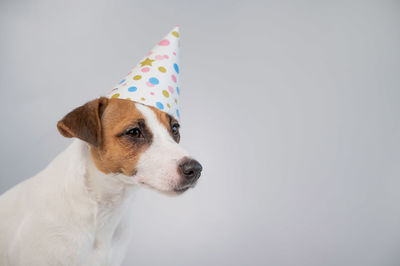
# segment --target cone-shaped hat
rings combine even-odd
[[[106,97],[125,99],[138,102],[146,105],[153,106],[173,116],[178,120],[180,117],[178,105],[179,101],[179,92],[178,82],[180,70],[179,69],[179,28],[176,27],[166,35],[128,74]]]

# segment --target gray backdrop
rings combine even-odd
[[[56,130],[56,122],[73,108],[108,91],[177,23],[181,26],[182,112],[183,144],[204,166],[204,173],[197,187],[181,197],[169,198],[143,189],[137,195],[135,205],[134,235],[124,265],[147,265],[201,266],[205,265],[338,266],[400,266],[400,52],[400,1],[196,1],[1,1],[0,5],[0,77],[1,99],[0,164],[1,168],[0,193],[41,170],[72,141],[61,137]]]

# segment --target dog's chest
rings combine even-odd
[[[95,232],[93,245],[90,256],[91,265],[119,265],[123,258],[126,250],[129,243],[130,233],[130,217],[127,215],[122,215],[119,217],[115,215],[111,217],[108,217],[107,221],[102,221],[102,223],[99,223],[97,228]]]

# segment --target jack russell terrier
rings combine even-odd
[[[64,117],[57,125],[59,131],[66,138],[77,138],[68,148],[54,159],[47,168],[35,176],[19,184],[0,196],[0,266],[36,266],[83,265],[87,266],[120,265],[124,257],[129,241],[131,229],[131,212],[132,193],[137,185],[143,185],[166,194],[173,195],[181,194],[195,185],[202,171],[202,166],[188,155],[178,144],[180,140],[179,125],[174,117],[151,106],[128,100],[101,97],[75,109]]]

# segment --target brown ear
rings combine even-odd
[[[101,146],[101,117],[108,103],[108,99],[102,96],[101,98],[91,101],[82,106],[75,109],[66,115],[63,119],[58,122],[57,127],[60,133],[65,137],[70,138],[75,137],[80,139],[96,147]]]

